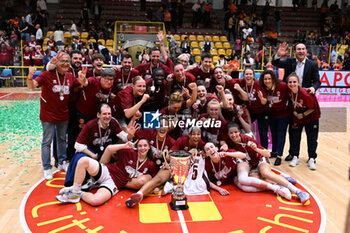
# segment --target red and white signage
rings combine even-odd
[[[321,86],[317,91],[320,94],[350,94],[350,72],[348,71],[319,71]]]

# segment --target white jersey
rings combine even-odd
[[[188,175],[184,183],[184,191],[186,195],[199,195],[208,194],[209,192],[209,180],[207,174],[205,170],[205,160],[201,155],[197,155],[199,156],[194,157],[194,162],[191,167],[189,171]]]

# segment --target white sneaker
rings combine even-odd
[[[315,162],[316,162],[314,158],[310,158],[308,162],[308,166],[310,170],[316,170]]]
[[[51,169],[46,169],[48,170],[44,170],[44,179],[48,180],[52,180],[53,178],[53,174]]]
[[[299,164],[299,160],[297,156],[293,156],[293,158],[291,162],[290,161],[289,166],[295,167],[295,166]]]
[[[62,170],[66,172],[67,172],[68,166],[69,165],[66,161],[62,161],[64,162],[58,166],[58,170],[62,171],[60,170]]]
[[[279,185],[276,186],[280,187],[274,192],[278,195],[288,200],[291,200],[292,196],[292,195],[289,189],[283,186]]]

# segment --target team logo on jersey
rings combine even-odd
[[[144,112],[143,115],[143,128],[146,129],[159,129],[160,127],[160,118],[161,114],[158,109],[156,112],[152,111],[153,112]]]

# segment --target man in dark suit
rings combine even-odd
[[[277,67],[285,69],[285,73],[283,79],[284,82],[286,82],[288,76],[293,72],[297,74],[300,80],[301,86],[307,89],[311,94],[315,94],[316,91],[321,85],[317,63],[307,58],[307,51],[306,46],[302,43],[298,43],[295,47],[295,52],[296,58],[285,58],[286,54],[287,56],[288,44],[285,42],[283,42],[278,49],[277,54],[273,57],[272,64]],[[287,161],[291,161],[294,157],[290,154],[284,159]],[[281,161],[281,158],[277,157],[274,165],[280,165]]]

